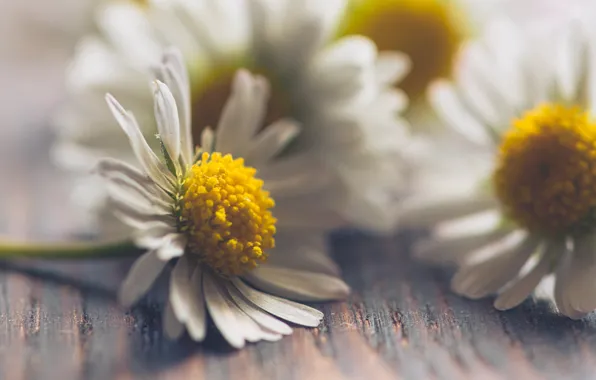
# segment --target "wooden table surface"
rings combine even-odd
[[[130,260],[71,262],[51,262],[35,261],[0,263],[0,379],[229,379],[491,379],[596,379],[596,319],[592,317],[581,321],[574,321],[555,315],[549,303],[530,300],[510,312],[496,312],[489,301],[467,301],[448,292],[449,272],[426,267],[407,258],[412,235],[404,233],[386,239],[345,232],[330,238],[331,247],[354,293],[347,302],[315,306],[326,312],[321,327],[314,329],[295,328],[295,334],[276,343],[251,344],[241,351],[231,351],[212,328],[205,344],[196,344],[187,338],[174,343],[165,339],[160,322],[160,292],[154,293],[140,306],[130,311],[120,308],[115,301],[115,290],[130,265]],[[57,171],[48,166],[47,138],[28,136],[16,142],[3,142],[0,157],[0,233],[17,238],[56,240],[65,238],[75,225],[67,205],[67,183]]]

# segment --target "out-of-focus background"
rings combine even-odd
[[[50,1],[34,0],[15,1],[4,0],[0,2],[0,75],[2,79],[0,89],[0,135],[2,150],[10,150],[24,147],[19,141],[38,134],[40,129],[47,125],[47,120],[53,108],[62,97],[64,92],[63,79],[64,72],[77,41],[81,35],[92,30],[92,7],[97,4],[98,0],[54,0]]]

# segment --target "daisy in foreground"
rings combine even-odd
[[[552,272],[555,276],[554,300],[561,314],[578,319],[596,308],[596,123],[594,109],[596,88],[592,68],[593,42],[578,19],[552,34],[536,35],[529,30],[522,33],[506,22],[499,22],[489,29],[485,38],[471,44],[463,53],[453,83],[442,81],[433,84],[429,96],[437,112],[447,124],[481,147],[480,152],[471,162],[485,160],[492,169],[476,176],[474,190],[439,199],[425,196],[404,205],[401,218],[411,226],[432,226],[432,236],[417,247],[416,255],[427,260],[456,263],[459,268],[451,284],[455,292],[474,299],[496,294],[495,307],[503,310],[515,307],[530,295],[543,278]],[[460,174],[467,167],[458,166]]]
[[[164,314],[164,329],[168,336],[176,338],[186,329],[193,340],[202,341],[205,337],[207,311],[224,338],[235,348],[243,347],[246,341],[277,340],[293,331],[282,319],[301,325],[314,327],[320,323],[323,313],[285,298],[319,301],[344,298],[349,292],[348,286],[337,277],[337,269],[323,251],[283,251],[289,247],[301,246],[284,243],[277,247],[275,237],[279,226],[285,241],[290,235],[273,215],[274,194],[290,186],[300,191],[301,174],[308,174],[296,167],[288,177],[288,167],[266,165],[269,159],[287,144],[299,127],[292,122],[281,120],[258,132],[267,97],[262,87],[264,82],[245,71],[236,73],[232,94],[225,107],[216,132],[206,128],[201,134],[201,147],[195,150],[190,123],[189,88],[185,70],[179,54],[170,51],[164,55],[163,64],[154,83],[154,101],[159,143],[162,149],[160,157],[150,148],[132,113],[128,112],[109,94],[106,98],[110,109],[127,136],[141,169],[111,158],[100,161],[97,170],[107,181],[112,206],[119,218],[134,229],[135,243],[148,251],[135,262],[121,288],[120,299],[124,305],[131,305],[143,296],[171,259],[178,259],[171,275],[169,301]],[[270,180],[266,183],[257,177],[257,170],[248,163],[259,164]],[[318,239],[322,236],[295,235],[295,239]]]

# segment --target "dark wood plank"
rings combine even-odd
[[[142,305],[130,311],[120,308],[115,301],[115,291],[130,265],[130,260],[97,260],[85,262],[64,262],[20,261],[0,264],[0,379],[225,379],[229,378],[336,379],[591,379],[596,372],[596,318],[574,321],[557,316],[547,302],[530,300],[517,309],[507,312],[493,311],[490,300],[470,302],[448,292],[449,271],[425,266],[408,259],[408,251],[416,234],[404,232],[388,238],[371,237],[353,232],[341,232],[332,237],[330,244],[354,293],[346,303],[317,305],[328,315],[318,329],[296,329],[295,334],[279,342],[254,344],[241,351],[231,351],[212,328],[205,344],[196,344],[187,338],[174,343],[165,339],[161,330],[160,307],[164,297],[163,291],[154,291]],[[41,137],[27,142],[35,154],[26,154],[18,149],[0,149],[0,233],[19,238],[59,240],[66,238],[76,225],[66,204],[68,183],[61,174],[47,165],[47,146]]]

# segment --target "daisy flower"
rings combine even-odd
[[[496,294],[495,307],[503,310],[517,306],[532,293],[543,277],[553,273],[555,277],[554,299],[560,312],[570,318],[580,318],[596,308],[596,257],[595,253],[596,155],[595,83],[592,68],[594,42],[584,24],[575,19],[547,33],[535,34],[530,30],[521,31],[508,22],[498,22],[488,29],[485,37],[470,44],[463,52],[452,82],[438,81],[430,88],[430,101],[446,124],[462,134],[479,149],[461,149],[453,155],[468,157],[451,170],[461,176],[468,173],[469,188],[447,191],[435,180],[435,186],[443,193],[422,195],[403,204],[402,221],[411,226],[432,226],[431,237],[417,246],[416,254],[423,259],[458,264],[458,270],[452,281],[453,291],[474,299]]]
[[[117,138],[117,126],[98,104],[103,92],[113,93],[139,115],[144,136],[151,136],[156,130],[148,111],[152,105],[146,89],[151,74],[148,68],[155,65],[164,46],[175,46],[181,50],[191,85],[189,101],[192,110],[191,133],[198,142],[204,126],[215,126],[229,94],[236,71],[245,68],[266,78],[270,84],[271,102],[264,108],[261,128],[281,117],[289,117],[300,122],[301,130],[276,158],[307,156],[344,187],[342,194],[331,199],[312,198],[312,208],[320,205],[334,209],[342,225],[349,223],[374,230],[388,231],[394,224],[394,215],[388,206],[400,189],[400,181],[395,179],[401,172],[396,159],[405,140],[403,121],[397,115],[408,105],[404,94],[392,86],[407,73],[408,61],[403,54],[393,53],[378,57],[373,41],[360,36],[348,36],[332,43],[331,39],[345,1],[283,0],[176,0],[166,1],[152,0],[142,7],[126,2],[109,3],[98,11],[98,22],[102,35],[85,38],[73,63],[70,75],[71,100],[56,119],[60,141],[55,151],[60,162],[71,166],[75,163],[88,163],[82,157],[94,158],[107,152],[112,157],[122,157],[128,150]]]
[[[557,7],[557,1],[541,0],[458,0],[451,1],[437,0],[349,0],[337,32],[339,36],[358,34],[365,36],[373,40],[381,52],[381,58],[385,52],[398,51],[405,53],[412,61],[412,70],[399,85],[415,103],[425,100],[425,95],[428,85],[435,79],[449,77],[452,72],[456,57],[462,43],[481,32],[486,22],[497,14],[506,15],[523,24],[527,24],[529,19],[538,18],[553,13]]]
[[[350,0],[339,28],[339,35],[361,34],[373,40],[380,51],[401,51],[408,55],[412,61],[412,69],[400,85],[414,101],[421,98],[431,80],[448,75],[451,71],[454,56],[460,44],[469,32],[470,25],[463,10],[464,1],[449,2],[438,0]]]
[[[242,70],[236,74],[231,95],[227,102],[215,132],[208,128],[202,131],[200,149],[193,144],[190,91],[182,58],[174,52],[167,52],[154,82],[154,104],[161,154],[151,149],[132,113],[124,109],[112,95],[106,95],[109,108],[127,136],[140,168],[110,157],[99,161],[97,170],[108,183],[111,205],[116,215],[133,229],[134,242],[148,251],[135,262],[121,288],[120,299],[124,305],[132,305],[148,290],[170,260],[177,259],[170,278],[169,300],[164,313],[164,329],[168,336],[176,338],[186,329],[193,340],[202,341],[205,337],[207,312],[223,336],[233,347],[240,348],[247,342],[266,340],[275,341],[293,330],[281,319],[304,326],[318,326],[323,314],[317,310],[286,299],[321,301],[344,298],[349,292],[348,286],[337,277],[337,269],[326,255],[314,249],[297,249],[293,239],[304,240],[302,247],[320,244],[323,235],[304,229],[302,235],[286,228],[295,222],[288,218],[278,220],[273,215],[276,195],[291,191],[298,193],[315,184],[311,177],[315,169],[301,165],[302,161],[271,162],[271,158],[288,144],[299,128],[293,121],[280,120],[259,131],[267,98],[263,80]]]

